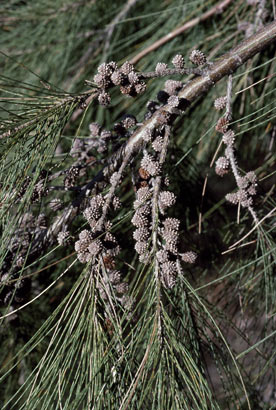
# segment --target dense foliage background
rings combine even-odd
[[[193,66],[188,58],[192,50],[198,49],[205,53],[209,62],[216,62],[225,53],[275,19],[275,4],[273,0],[238,0],[217,2],[213,0],[165,0],[92,1],[55,0],[23,1],[7,0],[0,5],[0,130],[1,306],[0,401],[2,409],[176,409],[272,409],[276,406],[275,359],[275,259],[276,255],[275,170],[275,43],[248,61],[233,74],[232,119],[230,126],[236,135],[235,145],[238,168],[242,176],[253,170],[259,179],[253,206],[259,221],[257,226],[247,208],[227,202],[224,195],[236,191],[236,182],[231,172],[222,178],[215,173],[214,157],[222,156],[221,134],[215,128],[222,114],[214,109],[214,99],[226,95],[227,76],[192,104],[173,124],[165,162],[162,171],[170,180],[169,188],[177,197],[175,205],[168,210],[168,216],[180,219],[179,252],[194,251],[198,256],[194,264],[182,264],[183,271],[172,288],[165,287],[156,280],[154,258],[146,265],[140,262],[134,247],[132,218],[134,213],[133,204],[140,181],[139,172],[142,150],[132,159],[116,192],[122,203],[121,209],[110,210],[109,218],[113,223],[112,231],[122,251],[116,256],[116,269],[120,270],[124,290],[100,292],[99,282],[106,273],[100,261],[84,264],[79,261],[75,247],[80,232],[89,226],[83,215],[87,198],[82,197],[83,188],[99,173],[110,157],[129,137],[126,133],[108,145],[106,152],[92,146],[83,154],[72,151],[76,138],[88,144],[91,139],[89,124],[96,121],[106,130],[113,130],[124,114],[133,114],[141,125],[145,120],[148,101],[154,100],[168,78],[186,83],[194,77],[179,75],[149,79],[145,92],[134,98],[121,94],[118,88],[111,89],[111,104],[107,107],[98,105],[93,80],[100,63],[114,61],[120,66],[126,61],[135,61],[135,69],[141,72],[153,71],[159,62],[170,64],[175,54],[183,54],[188,68]],[[100,182],[89,193],[89,197],[109,193],[109,185]],[[64,243],[58,235],[60,231],[69,233]],[[164,38],[162,44],[155,48],[155,42]],[[72,166],[77,167],[76,176],[72,174]],[[142,57],[139,52],[149,49]]]

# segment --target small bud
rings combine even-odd
[[[121,283],[115,286],[116,291],[120,294],[124,294],[128,292],[129,287],[127,283],[125,282],[121,282]]]
[[[180,220],[176,218],[171,218],[169,217],[168,219],[167,217],[163,223],[164,228],[167,230],[174,230],[178,231],[180,223]]]
[[[131,71],[128,75],[128,79],[131,84],[137,84],[139,81],[139,77],[137,73],[133,71]]]
[[[96,74],[94,77],[94,81],[97,85],[98,87],[103,88],[107,88],[110,83],[109,79],[108,79],[101,74]]]
[[[150,234],[147,228],[143,227],[145,228],[140,228],[136,229],[133,233],[133,238],[138,242],[143,242],[147,240]],[[142,253],[144,253],[143,251]]]
[[[225,157],[220,157],[216,162],[216,166],[215,170],[216,174],[222,177],[223,176],[229,172],[229,159]]]
[[[127,75],[131,72],[134,71],[134,65],[127,61],[121,66],[120,70],[123,74]]]
[[[247,190],[248,194],[252,196],[256,195],[256,187],[255,185],[251,185]]]
[[[147,128],[143,131],[143,140],[146,142],[148,142],[152,140],[153,134],[152,130],[151,130]]]
[[[161,152],[162,149],[164,144],[164,140],[163,137],[159,136],[158,135],[152,143],[152,146],[155,151],[157,152]]]
[[[240,203],[243,207],[247,207],[252,205],[253,201],[251,197],[249,197],[247,191],[240,189],[240,190],[234,193],[230,193],[225,196],[226,200],[236,205],[236,204]]]
[[[124,95],[131,95],[129,96],[133,95],[134,89],[132,85],[130,83],[129,85],[121,86],[120,88],[120,92]]]
[[[207,60],[205,54],[199,50],[195,49],[197,50],[193,50],[189,58],[192,63],[198,66],[205,64]]]
[[[112,61],[108,63],[107,62],[108,69],[110,74],[114,72],[114,71],[118,69],[117,63],[113,61]]]
[[[252,171],[248,172],[245,176],[247,180],[253,184],[256,184],[257,180],[257,177],[254,171]]]
[[[104,106],[108,106],[111,100],[111,98],[109,94],[103,91],[103,92],[99,94],[98,99],[100,105]]]
[[[140,188],[138,189],[136,194],[137,200],[141,203],[145,202],[146,201],[151,197],[151,192],[149,188],[147,187],[143,188]]]
[[[169,186],[170,185],[170,181],[168,176],[167,175],[164,179],[164,184],[165,186]]]
[[[77,178],[79,175],[80,170],[79,167],[75,166],[71,166],[66,172],[66,175],[64,179],[64,184],[65,188],[70,188],[74,186],[76,182]]]
[[[175,96],[170,96],[167,101],[168,105],[169,105],[174,108],[177,108],[179,105],[179,101],[180,101],[179,97]]]
[[[159,63],[161,62],[157,63],[155,70],[156,74],[161,76],[166,74],[166,71],[168,67],[166,63]]]
[[[175,204],[176,201],[176,197],[174,193],[169,191],[162,191],[159,195],[159,206],[161,211],[163,211],[165,208],[170,207]]]
[[[176,263],[171,261],[170,261],[163,263],[161,266],[161,271],[162,275],[161,277],[164,288],[165,287],[169,289],[173,288],[175,286],[176,282],[177,270]]]
[[[46,215],[43,213],[42,213],[38,215],[37,220],[36,222],[38,227],[41,229],[46,229],[47,227]]]
[[[19,269],[20,268],[23,266],[25,259],[23,256],[18,256],[16,260],[16,265]]]
[[[115,172],[111,175],[110,180],[110,184],[113,185],[119,184],[121,182],[121,178],[119,176],[118,172]]]
[[[214,106],[216,110],[223,110],[226,106],[227,101],[227,97],[221,97],[217,98],[214,102]]]
[[[137,122],[136,118],[133,115],[127,114],[122,117],[122,121],[121,121],[125,128],[127,129],[131,128],[135,126]]]
[[[81,231],[79,234],[79,239],[83,242],[87,243],[88,245],[93,239],[93,237],[92,232],[85,229],[86,230]]]
[[[97,70],[99,74],[101,74],[103,76],[107,76],[111,75],[112,71],[110,66],[106,63],[103,63],[99,65]]]
[[[59,245],[63,246],[67,243],[69,239],[69,235],[70,235],[68,231],[62,231],[58,233],[57,240]]]
[[[157,120],[158,124],[161,125],[172,125],[173,122],[177,116],[176,115],[169,112],[165,110],[160,110],[159,113]]]
[[[102,243],[100,239],[96,239],[88,246],[88,250],[91,255],[96,256],[101,252],[103,246]]]
[[[139,262],[144,264],[146,264],[144,265],[149,264],[150,260],[150,254],[148,251],[140,255],[139,256]]]
[[[168,261],[169,259],[169,255],[167,251],[162,249],[160,250],[156,253],[157,261],[158,259],[159,263],[163,263]]]
[[[240,189],[244,189],[248,187],[249,183],[249,182],[246,177],[239,177],[241,176],[237,177],[237,184]]]
[[[78,157],[85,149],[85,147],[84,140],[82,139],[76,138],[73,142],[70,152],[70,154],[74,159],[74,157]]]
[[[152,156],[146,153],[145,152],[144,156],[141,161],[141,167],[148,171],[151,176],[154,176],[159,174],[161,169],[160,168],[160,163],[159,165],[158,161],[155,161]]]
[[[135,249],[138,254],[142,254],[146,252],[147,250],[148,245],[146,241],[137,241],[135,245]]]
[[[142,215],[139,213],[135,212],[135,213],[131,221],[131,222],[134,226],[138,228],[142,228],[147,227],[148,224],[148,220],[146,216]]]
[[[121,85],[123,81],[123,74],[119,71],[114,71],[112,75],[111,76],[111,81],[112,81],[114,85]]]
[[[197,258],[197,254],[195,252],[189,251],[190,252],[186,252],[182,254],[180,254],[181,258],[184,262],[192,264],[195,263],[195,262]]]
[[[170,95],[174,95],[183,87],[183,83],[180,81],[171,80],[167,80],[165,83],[165,91]]]
[[[121,281],[121,275],[120,271],[116,270],[112,270],[112,271],[108,273],[108,275],[109,281],[113,284],[111,285],[116,285],[120,283]]]
[[[140,82],[139,83],[135,85],[135,90],[137,94],[140,94],[146,91],[146,83],[142,81]]]
[[[176,67],[174,68],[182,69],[184,66],[184,59],[182,55],[178,54],[172,59],[172,64]]]
[[[117,210],[121,208],[122,204],[120,200],[117,196],[114,196],[112,203],[114,210]]]

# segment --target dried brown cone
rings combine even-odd
[[[134,89],[132,85],[130,83],[129,85],[121,86],[120,88],[120,92],[124,95],[132,95],[134,91]]]
[[[148,186],[148,182],[145,180],[144,180],[140,182],[140,186],[138,186],[142,188],[143,187],[147,187]]]
[[[112,322],[108,317],[105,319],[104,326],[107,332],[110,336],[113,336],[114,331],[114,327]]]
[[[216,131],[217,131],[224,134],[225,133],[227,132],[229,124],[229,119],[228,121],[225,117],[221,117],[218,121],[216,125]]]
[[[145,168],[140,167],[138,172],[139,172],[140,177],[144,180],[145,180],[149,179],[150,175],[149,172],[144,169]]]
[[[109,255],[105,255],[107,256],[103,256],[103,261],[104,265],[107,270],[111,270],[115,269],[115,261],[113,257]]]

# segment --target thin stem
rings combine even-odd
[[[232,171],[234,175],[237,184],[239,187],[239,180],[241,176],[239,172],[237,167],[237,163],[233,146],[230,143],[227,147],[226,152],[226,156],[229,158]],[[233,87],[232,80],[232,76],[231,73],[228,77],[227,89],[227,93],[226,98],[227,96],[226,109],[226,117],[228,121],[231,121],[232,117],[232,85]],[[258,223],[258,219],[256,214],[252,206],[248,204],[247,208],[251,214],[255,223],[257,224]],[[239,202],[238,206],[238,210],[237,223],[239,223],[240,217],[240,209],[241,203]]]
[[[127,166],[128,166],[132,153],[129,151],[125,157],[118,171],[115,175],[113,173],[113,180],[111,186],[105,199],[105,203],[103,207],[102,214],[102,215],[97,225],[97,226],[100,231],[102,227],[106,218],[106,216],[112,200],[114,196],[116,188],[117,188],[121,180],[124,171]]]
[[[226,108],[226,117],[228,121],[231,121],[232,117],[232,103],[231,105],[232,97],[232,75],[231,73],[228,77],[227,90],[226,99],[227,97]]]
[[[224,0],[214,5],[211,9],[204,13],[199,17],[197,17],[185,23],[185,24],[169,33],[160,39],[155,42],[151,45],[132,58],[130,62],[133,64],[135,64],[145,56],[170,41],[174,38],[195,26],[200,23],[206,20],[216,14],[222,13],[225,8],[233,1],[231,0]]]
[[[154,272],[156,284],[157,302],[158,327],[158,334],[161,341],[163,332],[162,318],[161,305],[161,287],[159,269],[159,264],[156,256],[157,248],[158,224],[159,226],[158,211],[158,201],[160,190],[162,177],[158,175],[155,179],[154,189],[152,201],[152,227],[153,225],[152,234],[152,251],[154,255]],[[170,127],[166,126],[165,129],[165,133],[163,145],[159,161],[161,167],[165,161],[166,155],[169,139],[170,131]]]
[[[141,72],[140,77],[144,79],[149,78],[154,78],[161,77],[170,76],[178,74],[183,75],[189,75],[193,74],[198,75],[203,75],[207,73],[207,70],[203,70],[198,68],[180,68],[182,69],[176,68],[170,68],[166,69],[160,73],[156,73],[156,71],[148,72]]]

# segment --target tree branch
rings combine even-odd
[[[179,97],[187,99],[189,102],[193,102],[203,94],[207,92],[223,77],[231,74],[252,57],[263,50],[276,40],[276,22],[273,22],[262,29],[258,32],[241,43],[230,51],[219,58],[219,60],[210,67],[208,74],[197,77],[185,85],[179,93]],[[165,105],[156,111],[150,119],[146,121],[135,131],[126,144],[113,154],[107,161],[106,166],[83,188],[73,204],[64,210],[63,214],[58,217],[52,226],[43,237],[43,241],[49,241],[53,244],[53,235],[55,238],[61,227],[69,223],[75,217],[82,202],[96,183],[102,180],[104,176],[108,175],[113,172],[119,166],[122,159],[127,156],[129,159],[134,154],[140,150],[144,142],[144,138],[145,134],[159,126],[165,111],[169,113],[174,112],[170,105]]]
[[[254,35],[248,38],[230,51],[219,58],[219,60],[210,67],[207,75],[198,76],[185,85],[179,93],[178,97],[187,99],[190,103],[194,101],[202,95],[207,92],[221,79],[226,76],[231,74],[235,71],[248,60],[258,53],[265,49],[276,40],[276,22],[272,22],[259,31]],[[160,121],[164,110],[168,112],[172,112],[172,108],[168,105],[165,105],[155,112],[153,116],[142,125],[131,137],[124,148],[124,152],[127,152],[135,147],[135,151],[141,146],[145,133],[147,129],[151,130],[155,128]]]

